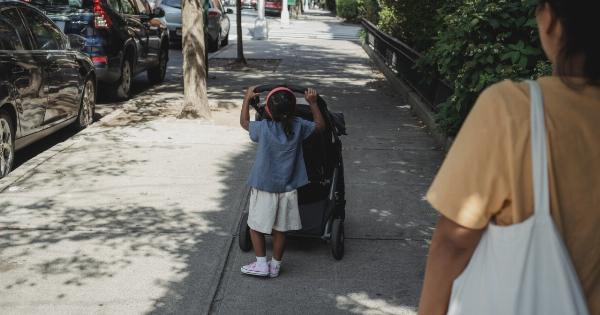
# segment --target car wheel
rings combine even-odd
[[[159,59],[159,63],[156,67],[149,69],[147,73],[148,75],[148,79],[154,84],[160,83],[164,81],[166,74],[168,59],[168,49],[167,45],[163,45],[163,47],[160,52]]]
[[[216,52],[219,48],[219,47],[221,40],[220,35],[220,31],[219,31],[216,39],[212,41],[208,41],[208,51],[211,52]]]
[[[81,98],[79,111],[77,120],[75,126],[76,129],[80,130],[85,128],[90,125],[93,121],[95,111],[96,97],[94,82],[91,78],[88,78],[85,83],[83,93]]]
[[[228,32],[225,37],[222,41],[221,46],[223,47],[228,45],[229,32]]]
[[[12,169],[14,165],[14,158],[15,150],[14,152],[15,134],[15,125],[11,117],[6,111],[0,110],[0,178],[5,177]]]
[[[123,63],[122,67],[121,76],[117,86],[117,97],[122,100],[127,100],[130,96],[130,91],[132,80],[133,75],[132,73],[132,69],[130,61],[126,59]]]

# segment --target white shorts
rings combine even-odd
[[[270,234],[274,230],[282,232],[293,230],[298,230],[302,228],[298,205],[297,190],[283,193],[271,193],[252,188],[249,203],[249,207],[248,226],[252,229],[261,233]]]

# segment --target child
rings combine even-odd
[[[302,141],[315,132],[319,132],[326,126],[317,104],[317,91],[310,88],[305,92],[305,97],[309,104],[315,122],[312,122],[295,117],[296,97],[292,91],[284,87],[275,88],[267,95],[265,109],[267,119],[249,122],[249,101],[256,96],[253,86],[247,89],[240,116],[240,125],[249,132],[251,140],[258,143],[256,159],[249,178],[251,189],[248,222],[251,238],[257,261],[241,267],[241,273],[258,276],[278,277],[285,244],[285,232],[289,230],[300,230],[301,226],[296,189],[309,183],[303,158]],[[267,264],[264,234],[272,234],[273,256],[271,261]]]

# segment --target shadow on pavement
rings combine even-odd
[[[76,135],[76,143],[3,192],[0,207],[0,295],[14,312],[37,313],[50,308],[54,312],[179,314],[212,312],[221,314],[272,313],[338,314],[349,313],[389,314],[412,314],[416,308],[427,247],[426,239],[430,237],[435,214],[422,199],[441,157],[433,141],[405,107],[405,101],[386,85],[383,76],[375,72],[356,43],[345,42],[335,45],[322,41],[292,44],[265,42],[260,51],[247,51],[247,58],[275,58],[284,60],[276,71],[214,71],[215,78],[208,82],[214,125],[202,122],[169,118],[180,109],[182,94],[180,69],[174,63],[169,66],[172,75],[165,84],[147,89],[125,105],[120,115]],[[240,252],[234,236],[247,189],[244,183],[254,158],[254,150],[238,127],[239,108],[244,87],[271,82],[284,82],[316,87],[326,99],[332,110],[345,112],[349,136],[343,139],[348,201],[346,225],[346,257],[341,261],[333,261],[327,245],[319,241],[290,240],[281,277],[267,280],[240,276],[239,267],[254,258],[253,254]]]

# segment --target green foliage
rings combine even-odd
[[[358,18],[364,18],[375,24],[377,24],[379,20],[379,14],[380,8],[378,0],[357,0],[358,10]]]
[[[332,12],[332,13],[336,13],[336,0],[321,0],[322,2],[323,4],[324,2],[325,8],[326,8]]]
[[[359,36],[361,43],[365,44],[367,41],[367,33],[365,29],[364,28],[360,28],[362,29],[359,32]]]
[[[534,14],[537,0],[464,0],[458,5],[454,2],[447,2],[452,8],[444,7],[440,9],[441,27],[433,46],[419,63],[419,67],[426,72],[437,73],[450,84],[455,93],[439,108],[438,121],[442,129],[450,134],[455,134],[477,98],[484,88],[503,79],[511,79],[534,78],[548,73],[549,67],[539,46],[539,41]]]
[[[381,9],[379,13],[379,19],[378,28],[408,44],[417,50],[422,51],[428,48],[433,44],[434,38],[439,26],[436,16],[436,11],[444,1],[434,0],[380,0]]]
[[[373,23],[377,23],[379,16],[379,5],[377,0],[336,0],[336,5],[337,15],[347,20],[353,22],[358,22],[361,18],[365,18]]]
[[[337,15],[347,20],[352,21],[356,21],[358,18],[358,4],[357,0],[336,0],[336,5]]]

